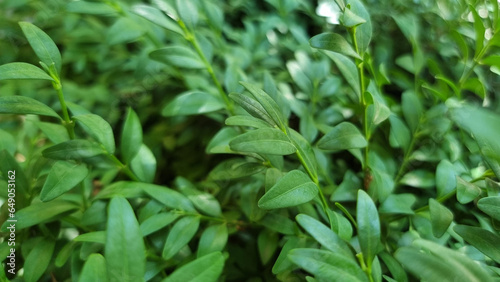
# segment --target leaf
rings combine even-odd
[[[416,169],[409,172],[402,177],[400,181],[400,184],[407,185],[413,187],[421,188],[426,189],[435,187],[435,174],[429,171],[420,169]]]
[[[188,282],[214,282],[218,281],[218,278],[222,273],[224,266],[224,256],[219,252],[215,252],[199,258],[195,260],[184,265],[177,269],[161,282],[175,282],[179,281]]]
[[[285,134],[281,130],[274,128],[261,128],[244,133],[231,140],[229,144],[231,149],[235,151],[256,153],[263,154],[283,155],[287,155],[295,153],[296,149]]]
[[[500,241],[500,236],[492,232],[479,227],[475,227],[463,225],[455,225],[452,229],[466,241],[483,253],[498,263],[500,263],[500,248],[498,244]]]
[[[29,204],[28,199],[29,192],[31,189],[31,185],[24,171],[20,165],[12,155],[5,149],[0,152],[0,171],[6,180],[8,176],[12,175],[12,172],[9,173],[9,171],[15,171],[15,186],[16,192],[15,198],[16,206],[16,210],[22,209]],[[8,191],[6,183],[6,188],[4,191]]]
[[[82,115],[78,115],[73,117],[73,119],[77,120],[79,125],[81,125],[84,130],[96,140],[102,144],[109,154],[113,154],[115,150],[115,143],[114,138],[113,131],[110,124],[101,117],[97,115],[93,114],[86,114]]]
[[[294,237],[289,237],[283,246],[279,255],[272,269],[272,274],[278,274],[288,270],[290,270],[295,268],[293,264],[289,259],[288,254],[292,249],[298,248],[305,247],[305,243],[306,243],[304,238],[300,238],[293,236]]]
[[[299,205],[307,202],[313,199],[318,194],[318,188],[304,172],[297,170],[292,170],[284,176],[268,191],[262,196],[258,203],[258,206],[263,209],[273,209],[282,208]]]
[[[260,119],[252,117],[253,116],[239,115],[235,115],[237,116],[232,116],[227,118],[225,122],[226,125],[237,126],[244,126],[258,128],[269,128],[269,124],[265,122]]]
[[[453,213],[447,208],[434,199],[430,198],[429,201],[429,208],[432,227],[432,231],[435,237],[441,237],[447,230],[453,220]]]
[[[401,119],[394,115],[390,115],[389,120],[391,125],[390,138],[390,145],[397,148],[402,148],[406,152],[409,148],[411,140],[411,134],[408,128]]]
[[[415,213],[410,207],[417,201],[416,197],[412,194],[406,193],[404,194],[390,194],[387,198],[382,204],[379,209],[379,213],[394,214],[407,214],[411,215]]]
[[[14,219],[18,221],[15,223],[16,230],[20,230],[40,223],[44,223],[53,221],[79,208],[79,206],[74,203],[66,201],[60,200],[55,200],[47,203],[39,202],[34,203],[24,208],[16,211]],[[1,231],[6,232],[7,231],[6,227],[8,227],[10,223],[7,220],[2,226]]]
[[[176,4],[178,13],[180,18],[189,28],[194,29],[198,21],[199,16],[198,13],[198,9],[196,5],[190,0],[176,0]]]
[[[475,48],[475,52],[474,59],[478,58],[479,54],[481,54],[483,50],[485,36],[485,32],[486,30],[481,18],[473,5],[469,5],[469,8],[471,12],[474,19],[474,28],[476,37],[475,39],[476,43]]]
[[[50,147],[42,151],[42,155],[47,158],[61,160],[81,160],[103,154],[107,153],[105,149],[97,143],[86,140],[80,139],[74,139]]]
[[[155,24],[173,32],[177,33],[184,36],[184,33],[177,23],[170,18],[166,16],[159,10],[153,7],[141,4],[137,4],[132,7],[132,12]]]
[[[142,188],[143,190],[155,200],[160,202],[166,206],[172,209],[177,209],[190,212],[195,212],[194,208],[190,201],[185,196],[178,192],[169,188],[152,184],[138,183],[138,187]]]
[[[417,95],[413,91],[407,90],[402,95],[402,106],[403,114],[411,132],[415,133],[419,125],[423,112],[423,107]]]
[[[34,80],[48,80],[53,81],[55,80],[51,77],[41,69],[31,64],[19,62],[11,63],[0,65],[0,80],[17,80],[21,79]]]
[[[143,26],[138,23],[132,19],[127,17],[120,17],[115,21],[111,27],[107,30],[106,43],[110,45],[121,44],[131,42],[136,40],[146,33],[146,31]]]
[[[260,221],[259,223],[265,227],[271,230],[287,235],[294,235],[296,232],[297,225],[289,218],[285,216],[281,215],[277,213],[267,213]]]
[[[107,276],[106,265],[106,261],[104,257],[100,254],[91,254],[87,259],[85,263],[79,278],[78,282],[104,282],[108,281]]]
[[[438,165],[436,171],[436,188],[438,193],[437,196],[442,197],[450,193],[455,189],[457,184],[456,175],[453,164],[446,160],[442,160]]]
[[[379,216],[375,204],[368,194],[362,190],[358,190],[358,194],[356,212],[356,217],[358,232],[358,238],[361,250],[365,259],[368,268],[370,269],[374,258],[378,251],[379,250],[381,233]]]
[[[322,223],[315,219],[307,215],[303,214],[296,215],[297,222],[317,241],[324,247],[329,250],[345,257],[345,260],[350,260],[355,261],[354,257],[347,244],[336,234],[329,228]]]
[[[483,99],[485,99],[487,92],[487,91],[484,84],[477,78],[468,78],[465,82],[463,86],[463,88],[468,90],[474,93],[478,96]]]
[[[319,140],[317,145],[319,149],[334,151],[352,149],[358,148],[362,148],[367,146],[367,142],[355,125],[351,123],[347,122],[343,122],[337,125],[326,134]]]
[[[102,190],[98,193],[94,200],[99,199],[106,199],[116,197],[132,198],[136,198],[144,196],[144,192],[141,185],[148,185],[143,183],[138,182],[124,181],[119,181],[111,184],[107,186]]]
[[[340,16],[340,20],[342,24],[346,27],[350,28],[359,26],[361,24],[366,23],[366,20],[352,12],[350,9],[343,9],[344,13]]]
[[[66,11],[70,12],[86,14],[101,15],[110,15],[117,14],[116,10],[106,2],[99,2],[79,1],[72,1],[66,4]]]
[[[371,40],[372,34],[372,25],[370,15],[360,0],[349,0],[350,8],[353,14],[354,14],[365,20],[366,22],[360,25],[356,29],[356,36],[358,45],[359,53],[362,54],[365,52],[368,47]]]
[[[356,52],[353,48],[346,40],[343,36],[335,33],[322,33],[311,38],[309,42],[311,46],[315,48],[327,50],[356,58],[361,60],[362,59]]]
[[[197,251],[197,257],[199,258],[214,252],[218,252],[223,250],[227,243],[228,239],[228,230],[226,224],[220,224],[216,225],[212,225],[205,229],[201,235]]]
[[[168,65],[171,65],[177,67],[189,69],[203,69],[206,67],[197,53],[186,47],[182,46],[171,46],[163,48],[150,52],[149,57],[152,59]]]
[[[269,115],[260,103],[259,103],[255,100],[254,99],[242,94],[234,93],[232,93],[228,96],[248,112],[252,116],[263,120],[272,126],[277,125],[274,121]]]
[[[267,229],[263,229],[259,234],[257,240],[257,244],[260,258],[263,265],[266,265],[273,257],[278,247],[278,242],[279,238],[277,233]]]
[[[229,142],[234,138],[239,135],[239,132],[235,129],[231,127],[224,127],[211,139],[206,148],[206,154],[234,153],[229,146]]]
[[[299,248],[289,251],[288,257],[291,261],[299,266],[319,279],[327,281],[335,277],[335,280],[342,281],[369,281],[366,275],[355,261],[351,260],[340,254],[324,250]]]
[[[249,162],[243,159],[230,159],[224,161],[220,163],[210,172],[209,177],[213,180],[217,181],[222,180],[236,179],[252,175],[260,172],[266,169],[266,167],[260,163],[254,162]]]
[[[492,197],[486,197],[479,200],[477,204],[478,208],[485,213],[493,218],[497,220],[500,220],[500,196],[496,196]]]
[[[170,231],[168,235],[163,249],[162,256],[166,260],[170,259],[180,251],[183,247],[187,245],[197,232],[200,222],[200,218],[196,216],[185,216],[176,222]]]
[[[202,212],[211,216],[217,217],[221,217],[222,213],[221,208],[219,202],[212,194],[206,193],[200,191],[190,182],[186,179],[182,177],[177,177],[175,181],[178,188],[183,194],[187,196],[190,201]]]
[[[141,123],[139,118],[133,109],[129,108],[127,111],[127,115],[124,122],[122,131],[121,138],[120,146],[121,154],[126,164],[130,163],[132,159],[136,156],[142,146],[143,134]]]
[[[458,176],[456,176],[457,188],[457,200],[462,204],[466,204],[476,199],[481,193],[481,188],[465,180]]]
[[[88,174],[88,170],[85,164],[76,164],[71,162],[61,161],[57,161],[52,167],[40,193],[40,199],[45,202],[52,200],[58,197],[71,189],[85,179]]]
[[[311,146],[303,136],[294,130],[290,128],[289,130],[290,134],[290,139],[293,144],[297,150],[297,154],[300,155],[303,161],[302,165],[307,172],[312,178],[313,182],[318,180],[317,163],[316,157],[314,152]]]
[[[153,182],[155,177],[156,171],[156,163],[157,165],[156,159],[154,155],[151,151],[146,145],[142,144],[139,148],[139,151],[131,161],[130,166],[132,170],[135,174],[141,181],[149,183]]]
[[[61,143],[70,140],[68,133],[68,132],[64,126],[60,124],[57,124],[45,122],[35,122],[36,124],[40,129],[46,136],[48,138],[55,144]]]
[[[408,278],[407,274],[401,265],[393,256],[386,252],[381,252],[378,256],[381,258],[389,270],[395,282],[399,281],[400,282],[407,282]]]
[[[163,108],[162,115],[168,117],[173,116],[194,115],[207,113],[216,111],[225,108],[224,103],[217,98],[208,93],[196,91],[189,91],[181,94],[177,96]]]
[[[290,61],[286,63],[286,66],[293,80],[300,89],[307,95],[311,95],[312,92],[313,94],[313,84],[311,80],[306,74],[299,63],[295,61]]]
[[[366,113],[368,122],[370,120],[369,127],[371,133],[376,125],[377,125],[388,119],[391,115],[391,111],[385,103],[380,95],[380,94],[374,92],[372,93],[371,89],[367,89],[369,90],[365,94],[365,98],[367,101],[371,101],[367,108]]]
[[[72,240],[75,242],[90,242],[95,243],[106,244],[106,231],[93,231],[95,232],[84,233]]]
[[[23,278],[28,282],[34,282],[39,281],[49,265],[54,251],[55,245],[55,241],[44,238],[38,242],[30,252],[26,258],[24,265],[24,273]]]
[[[176,220],[179,216],[178,214],[167,212],[163,212],[154,215],[148,218],[143,222],[140,224],[140,228],[142,236],[147,236],[163,228]]]
[[[108,215],[106,243],[104,253],[109,281],[111,282],[142,281],[145,273],[146,252],[144,242],[133,210],[127,199],[120,197],[111,198],[108,211]]]
[[[329,51],[324,51],[325,54],[334,61],[337,67],[341,73],[344,78],[348,83],[354,91],[358,98],[361,97],[361,90],[359,84],[359,76],[356,65],[347,57],[341,54]]]
[[[256,86],[256,85],[245,82],[239,82],[258,102],[265,110],[267,114],[271,117],[275,124],[279,126],[282,131],[286,128],[286,122],[282,112],[278,104],[265,92]]]
[[[217,31],[221,31],[223,27],[224,21],[224,15],[223,10],[214,3],[213,3],[209,1],[202,1],[203,7],[204,12],[211,26],[216,27]]]
[[[51,108],[40,102],[34,99],[28,97],[20,96],[4,96],[0,98],[0,113],[13,114],[31,114],[47,116],[55,117],[61,119],[59,115]]]
[[[58,76],[61,72],[61,56],[59,51],[56,45],[50,37],[46,33],[36,26],[28,22],[18,22],[23,32],[32,48],[40,60],[48,66],[51,66],[54,62]]]

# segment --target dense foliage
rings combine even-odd
[[[133,0],[88,1],[40,0],[8,0],[0,2],[0,185],[2,236],[0,255],[3,265],[0,281],[369,281],[500,281],[500,147],[500,35],[498,0],[364,0],[268,0],[264,1],[154,0],[146,3]]]

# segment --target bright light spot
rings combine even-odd
[[[487,28],[489,29],[486,29],[485,34],[485,38],[486,40],[490,40],[492,38],[493,34],[493,32],[491,28]]]
[[[480,16],[482,18],[487,18],[488,14],[488,11],[486,7],[484,7],[478,10],[479,17]]]
[[[339,24],[339,18],[341,14],[341,12],[338,6],[332,1],[326,1],[322,0],[319,4],[316,10],[317,15],[327,18],[327,22],[333,24]]]
[[[18,152],[15,156],[15,158],[18,162],[22,162],[21,163],[26,161],[26,157],[23,155],[19,153]]]

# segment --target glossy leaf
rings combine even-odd
[[[438,165],[436,171],[436,186],[438,193],[438,197],[441,197],[451,192],[455,189],[457,184],[456,175],[453,164],[452,164],[447,160],[442,160]]]
[[[495,196],[491,197],[487,197],[483,198],[478,201],[477,205],[479,209],[493,218],[497,220],[500,220],[500,196]]]
[[[74,242],[90,242],[104,244],[106,243],[106,231],[93,231],[95,232],[84,233],[80,235],[73,239]]]
[[[361,60],[361,58],[343,36],[335,33],[322,33],[311,38],[310,45],[315,48],[327,50],[331,51],[356,58]]]
[[[492,259],[498,263],[500,263],[500,247],[497,242],[500,242],[500,236],[492,232],[479,227],[475,227],[463,225],[455,225],[453,228],[454,231],[463,238],[467,242]]]
[[[265,265],[271,260],[274,255],[274,254],[278,248],[278,239],[279,241],[278,233],[265,229],[259,233],[257,240],[257,242],[259,253],[260,258],[263,265]]]
[[[318,149],[336,151],[343,150],[359,148],[367,147],[367,142],[356,126],[351,123],[347,122],[342,122],[336,126],[318,141]]]
[[[49,265],[54,251],[55,245],[55,241],[45,238],[43,238],[39,243],[35,245],[26,258],[24,265],[24,273],[23,278],[28,282],[34,282],[39,281]]]
[[[61,143],[70,140],[68,132],[64,126],[60,124],[51,123],[45,122],[36,122],[36,124],[45,135],[55,144]]]
[[[199,217],[193,216],[186,216],[177,221],[174,225],[170,231],[168,235],[163,249],[162,256],[165,259],[169,259],[179,252],[179,250],[188,244],[197,232],[200,222]]]
[[[486,29],[482,20],[476,9],[473,5],[469,5],[470,10],[473,18],[474,19],[475,41],[476,45],[475,46],[475,56],[473,57],[477,58],[478,56],[482,51],[484,45],[485,33]]]
[[[18,62],[11,63],[0,65],[0,80],[17,80],[21,79],[32,80],[48,80],[53,81],[53,78],[51,77],[41,69],[33,65],[26,63]]]
[[[183,35],[184,33],[177,23],[170,18],[166,16],[159,10],[153,7],[141,4],[132,6],[132,12],[155,24],[173,32]]]
[[[36,26],[28,22],[18,22],[21,28],[29,43],[40,60],[48,66],[54,64],[58,75],[60,74],[62,65],[61,60],[61,56],[59,51],[56,45],[50,37],[46,33]]]
[[[88,174],[88,170],[85,164],[76,164],[71,162],[61,161],[57,161],[52,167],[41,191],[40,195],[40,199],[45,202],[52,200],[63,194],[71,189],[76,185],[85,179]]]
[[[284,130],[286,123],[285,119],[278,104],[265,92],[256,86],[256,85],[245,82],[239,82],[246,90],[252,94],[252,95],[265,110],[265,111],[272,119],[275,123],[277,125],[283,130]]]
[[[344,78],[352,88],[357,96],[357,97],[361,97],[361,90],[359,84],[359,75],[356,66],[352,60],[345,56],[341,54],[329,51],[325,51],[325,54],[333,60]]]
[[[389,118],[391,126],[390,137],[390,142],[391,146],[398,148],[402,148],[404,151],[408,150],[411,140],[411,136],[410,131],[403,121],[397,117],[393,115],[389,117]]]
[[[21,96],[4,96],[0,98],[0,113],[13,114],[31,114],[47,116],[55,117],[60,119],[59,115],[52,109],[44,104],[32,98]]]
[[[176,0],[176,4],[178,13],[180,18],[188,27],[193,28],[195,27],[198,21],[199,17],[198,13],[198,9],[195,3],[194,4],[192,0]]]
[[[379,209],[379,213],[400,214],[414,214],[413,210],[411,209],[412,205],[417,201],[416,197],[412,194],[404,193],[406,194],[393,194],[389,195],[387,199],[383,202]]]
[[[212,216],[219,217],[222,215],[221,208],[219,202],[212,194],[205,192],[200,191],[190,182],[186,179],[182,177],[177,177],[175,181],[178,188],[194,205],[199,210],[204,213]]]
[[[74,139],[50,147],[46,149],[42,152],[42,155],[47,158],[59,160],[66,160],[70,159],[75,160],[81,160],[99,155],[107,153],[105,149],[97,143],[82,139]]]
[[[359,0],[350,0],[349,2],[352,13],[358,16],[366,21],[366,22],[359,25],[356,29],[356,35],[359,51],[362,55],[369,46],[371,40],[372,34],[372,25],[370,15],[363,4],[363,2]]]
[[[431,198],[429,201],[429,207],[433,234],[437,237],[441,237],[447,230],[451,223],[453,219],[453,213],[447,208],[435,200]]]
[[[279,155],[287,155],[295,153],[296,149],[285,134],[281,130],[274,128],[261,128],[244,133],[231,140],[229,144],[231,149],[235,151]]]
[[[175,98],[163,108],[162,113],[163,116],[174,116],[191,115],[202,114],[216,111],[225,108],[224,103],[217,98],[208,93],[194,91],[181,94]]]
[[[146,236],[159,230],[163,228],[171,223],[176,220],[179,216],[178,214],[172,213],[167,212],[167,213],[162,212],[157,214],[150,217],[140,224],[140,228],[142,236]]]
[[[407,123],[411,132],[415,133],[419,125],[420,121],[423,114],[423,107],[418,96],[412,91],[405,91],[402,95],[402,107],[404,116]]]
[[[244,177],[252,175],[261,172],[267,168],[260,163],[254,162],[248,162],[242,159],[230,159],[220,163],[211,171],[209,175],[211,179],[216,180],[224,180],[235,179]]]
[[[237,126],[245,126],[257,128],[269,128],[269,124],[261,120],[262,119],[255,118],[251,116],[238,115],[236,116],[232,116],[226,119],[225,123],[226,125]]]
[[[216,282],[218,278],[221,274],[223,270],[224,266],[224,256],[219,252],[215,252],[199,258],[195,260],[186,264],[179,268],[161,282],[175,282],[179,281],[192,282],[198,281],[209,282]]]
[[[172,209],[178,209],[191,212],[194,212],[195,210],[193,206],[189,200],[185,196],[178,192],[169,188],[151,184],[140,183],[139,186],[149,195],[155,200],[160,202],[166,206]]]
[[[205,229],[201,235],[197,251],[197,257],[199,258],[214,252],[218,252],[223,250],[227,243],[228,239],[228,230],[226,224],[220,224],[216,225],[212,225]]]
[[[367,193],[362,190],[358,190],[358,194],[356,212],[356,217],[358,232],[358,238],[362,253],[368,267],[370,268],[375,257],[379,249],[381,232],[380,221],[376,207],[373,201]]]
[[[106,260],[106,264],[108,276],[110,282],[117,281],[123,282],[128,281],[142,281],[145,273],[145,245],[133,210],[126,198],[116,197],[111,200],[109,205],[106,242],[104,256]]]
[[[239,132],[235,128],[229,127],[223,127],[210,141],[206,147],[206,154],[234,153],[230,148],[229,143],[232,139],[239,135]]]
[[[104,282],[108,281],[107,277],[106,264],[105,258],[100,254],[91,254],[88,258],[83,267],[82,272],[79,279],[79,282]]]
[[[100,116],[93,114],[86,114],[84,115],[78,115],[73,117],[84,130],[96,140],[103,145],[107,152],[111,154],[115,152],[115,143],[114,138],[113,131],[110,124]]]
[[[284,176],[268,191],[261,198],[258,203],[259,207],[265,209],[273,209],[294,206],[310,201],[318,194],[318,187],[310,179],[306,174],[298,170],[294,170],[289,172]]]
[[[150,58],[165,64],[170,65],[177,67],[191,69],[205,69],[205,64],[201,60],[201,58],[195,52],[188,48],[183,46],[169,46],[154,51],[149,54]]]
[[[456,177],[457,181],[457,200],[462,204],[466,204],[476,199],[481,193],[481,189],[477,186],[476,185],[465,180],[458,176]]]
[[[243,108],[251,115],[256,118],[262,119],[270,125],[272,126],[277,125],[261,104],[254,99],[242,94],[234,93],[232,93],[228,96]]]
[[[143,135],[141,123],[139,118],[133,109],[129,108],[124,122],[121,136],[120,149],[125,163],[129,163],[137,154],[139,152],[142,145]]]
[[[132,170],[139,179],[144,182],[150,183],[154,180],[156,172],[156,167],[157,163],[155,157],[151,151],[146,145],[142,144],[139,148],[140,148],[138,152],[135,156],[130,162],[130,166]]]

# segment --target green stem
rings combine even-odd
[[[111,154],[108,155],[108,156],[116,165],[121,170],[134,181],[140,181],[135,174],[131,171],[129,167],[121,162],[115,155]]]
[[[62,85],[59,80],[58,77],[54,83],[53,81],[53,88],[56,90],[60,103],[63,116],[63,124],[67,130],[69,135],[70,139],[74,139],[75,138],[74,129],[74,124],[70,119],[70,118],[62,89]]]
[[[228,96],[224,90],[221,84],[217,78],[213,69],[212,66],[205,56],[195,36],[186,26],[182,20],[178,20],[179,25],[185,33],[185,39],[190,43],[197,53],[203,62],[215,85],[221,97],[225,103],[228,111],[230,115],[234,115],[234,108]]]
[[[403,175],[410,160],[411,155],[413,151],[416,141],[418,138],[417,130],[418,132],[418,125],[416,131],[412,136],[410,144],[406,152],[405,153],[403,161],[399,169],[395,179],[395,183],[397,186],[397,184],[401,179]]]

